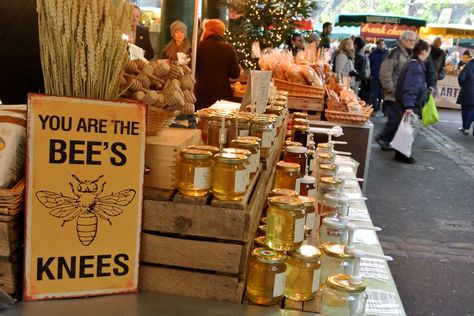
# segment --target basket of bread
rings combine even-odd
[[[366,106],[365,102],[358,99],[354,91],[342,83],[339,83],[334,75],[328,78],[325,88],[328,96],[326,103],[327,107],[325,111],[325,116],[328,121],[355,124],[363,124],[368,121],[373,111],[372,106]]]

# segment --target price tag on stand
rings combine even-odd
[[[270,85],[272,72],[270,71],[251,71],[251,102],[252,106],[255,106],[255,113],[263,113],[265,110],[269,94]]]
[[[367,289],[366,292],[368,296],[365,313],[367,315],[395,316],[402,315],[401,309],[396,299],[396,295],[392,292],[382,291],[371,289]]]
[[[389,280],[389,276],[385,261],[384,260],[368,258],[361,258],[360,267],[360,272],[363,277],[378,280],[383,282],[387,282]]]

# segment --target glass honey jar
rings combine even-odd
[[[286,297],[296,301],[308,301],[313,299],[319,288],[320,274],[320,269],[321,265],[320,260],[321,253],[319,249],[310,245],[302,245],[299,249],[288,252],[286,277],[285,296]]]
[[[213,172],[211,190],[215,197],[220,200],[239,200],[244,196],[249,179],[249,174],[246,165],[248,160],[245,155],[222,153],[214,155],[215,161]]]
[[[339,221],[339,219],[334,217],[326,217],[322,219],[322,224],[320,228],[319,239],[319,243],[326,243],[330,242],[331,243],[342,244],[347,243],[348,237],[348,233],[345,229],[345,224]]]
[[[318,210],[321,210],[321,204],[324,203],[326,193],[339,193],[341,189],[342,185],[342,181],[340,179],[332,177],[323,177],[318,180],[317,194]]]
[[[277,196],[286,196],[297,197],[298,195],[295,190],[288,189],[276,188],[271,191],[269,195],[270,197]]]
[[[308,114],[303,112],[294,112],[293,115],[293,119],[301,118],[304,119],[308,119]]]
[[[332,148],[331,143],[327,142],[325,143],[319,143],[317,144],[316,153],[317,155],[321,153],[328,153],[332,154]]]
[[[305,231],[310,232],[314,227],[317,220],[316,217],[316,205],[315,198],[311,197],[300,196],[299,198],[303,201],[305,214]]]
[[[300,177],[302,177],[306,174],[307,158],[307,148],[302,146],[289,146],[285,148],[284,160],[285,162],[289,162],[296,163],[300,165]]]
[[[302,146],[306,147],[308,142],[310,131],[310,130],[309,126],[301,125],[293,125],[292,128],[292,141],[298,142],[302,144]]]
[[[219,153],[219,148],[214,146],[199,144],[201,145],[192,145],[188,147],[188,149],[192,149],[203,150],[211,152],[213,156],[218,153]]]
[[[276,127],[280,127],[282,125],[283,119],[283,115],[284,107],[282,106],[271,106],[266,109],[265,114],[272,114],[277,116]]]
[[[328,153],[319,153],[316,158],[315,165],[316,167],[313,173],[316,177],[318,173],[319,165],[324,164],[334,164],[335,158],[336,157],[332,154]]]
[[[327,315],[344,316],[361,316],[365,315],[366,302],[368,297],[365,291],[366,287],[363,283],[359,284],[352,284],[350,281],[350,276],[346,274],[336,274],[328,277],[325,286],[322,287],[321,314]]]
[[[274,133],[273,128],[274,130],[274,123],[273,118],[265,115],[257,115],[252,119],[252,123],[250,131],[251,136],[259,137],[261,140],[261,157],[268,157],[274,139],[273,137]]]
[[[230,144],[232,140],[236,139],[240,136],[249,136],[250,130],[250,125],[251,119],[249,115],[246,115],[239,113],[238,114],[230,118],[229,130],[228,137],[228,144]]]
[[[246,169],[249,174],[248,177],[250,183],[250,170],[251,164],[250,166],[251,153],[250,151],[242,148],[223,148],[222,151],[224,153],[234,154],[243,155],[247,157],[247,161],[245,165]],[[248,182],[246,186],[249,184]]]
[[[281,161],[276,164],[275,176],[273,185],[273,189],[278,188],[290,189],[295,190],[296,188],[296,181],[299,177],[299,171],[300,165],[296,163]]]
[[[197,119],[197,126],[201,131],[201,138],[204,143],[207,144],[208,132],[211,115],[214,111],[210,109],[203,109],[198,111],[197,111],[195,115]]]
[[[264,235],[256,238],[254,238],[254,247],[257,248],[269,248],[266,245],[266,237]]]
[[[260,165],[260,146],[257,140],[245,139],[239,139],[241,138],[234,140],[231,141],[230,146],[234,148],[240,148],[251,151],[251,155],[249,158],[249,163],[250,163],[249,167],[250,173],[255,173],[258,169]]]
[[[283,298],[286,278],[286,256],[282,253],[266,248],[257,248],[253,250],[249,265],[249,270],[247,280],[246,291],[248,299],[254,303],[261,305],[271,305],[278,304],[281,300]]]
[[[294,146],[301,147],[302,145],[302,144],[298,142],[294,142],[290,140],[286,141],[285,142],[284,147],[285,149],[290,146]],[[290,133],[292,132],[290,131],[289,131]]]
[[[280,251],[285,251],[296,250],[301,246],[304,239],[304,233],[305,217],[303,201],[296,197],[280,196],[277,196],[268,198],[267,223],[267,232],[266,230],[267,245],[272,249]]]
[[[177,184],[179,192],[183,195],[197,197],[204,196],[208,193],[211,186],[211,175],[212,153],[208,151],[193,149],[185,149],[180,151],[180,158],[177,169]]]
[[[260,236],[266,236],[267,225],[265,224],[261,225],[259,225],[257,229],[257,235]]]
[[[323,177],[336,177],[338,172],[338,170],[337,165],[333,164],[321,163],[323,164],[319,164],[317,173],[317,177],[316,177],[318,180],[322,178]]]
[[[228,130],[230,123],[230,117],[231,117],[228,113],[224,112],[216,112],[211,115],[209,124],[207,140],[207,144],[213,146],[220,147],[220,140],[222,141],[224,148],[227,144],[228,134]],[[219,138],[222,137],[222,139]]]
[[[299,192],[298,190],[300,196],[306,196],[316,198],[316,188],[315,186],[316,182],[316,178],[314,177],[305,175],[304,177],[299,179],[296,183],[299,183]]]
[[[321,267],[320,284],[324,284],[327,280],[328,276],[336,274],[347,274],[352,271],[352,267],[354,259],[354,256],[345,252],[345,246],[342,244],[331,243],[329,242],[321,244],[320,248],[322,253],[321,258]]]
[[[292,123],[294,125],[301,125],[310,127],[309,126],[309,120],[301,118],[293,118]]]

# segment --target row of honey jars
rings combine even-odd
[[[210,151],[195,149],[184,149],[180,153],[180,160],[177,169],[177,186],[181,194],[194,197],[205,196],[210,190],[218,200],[238,200],[242,198],[249,183],[249,179],[250,173],[248,167],[248,156],[236,152],[218,153],[213,156]],[[246,152],[250,155],[250,151]]]
[[[295,250],[286,253],[277,251],[264,247],[254,249],[250,261],[247,282],[247,296],[252,302],[262,305],[271,305],[278,304],[284,296],[297,301],[307,301],[313,299],[319,288],[320,252],[316,247],[305,245]]]

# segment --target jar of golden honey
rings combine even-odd
[[[251,136],[259,137],[261,140],[261,157],[268,157],[274,138],[273,137],[274,133],[273,128],[274,130],[274,123],[273,118],[265,115],[257,115],[252,119],[252,123],[250,131]]]
[[[292,141],[298,142],[302,144],[302,146],[306,147],[308,142],[310,132],[310,128],[308,126],[302,125],[293,125],[292,128]]]
[[[332,154],[332,147],[331,143],[327,142],[325,143],[319,143],[317,144],[316,153],[317,155],[321,153],[327,153]]]
[[[180,151],[180,158],[177,168],[177,184],[179,192],[184,195],[189,196],[197,197],[206,195],[208,193],[211,186],[211,174],[212,156],[211,152],[202,150],[192,149],[185,149]]]
[[[207,143],[209,145],[219,147],[220,145],[220,140],[225,148],[227,142],[228,134],[228,130],[230,122],[230,117],[231,117],[228,113],[224,112],[216,112],[211,115],[208,132]]]
[[[349,274],[352,270],[354,256],[350,254],[345,252],[345,245],[341,244],[332,243],[328,242],[328,243],[321,244],[320,248],[322,253],[321,258],[321,267],[320,284],[324,284],[327,280],[328,276],[336,274]]]
[[[318,248],[308,245],[302,245],[299,249],[289,252],[288,251],[286,278],[285,297],[298,301],[308,301],[313,299],[319,288],[320,274],[320,269],[321,265],[320,260],[321,253]]]
[[[230,118],[229,130],[228,137],[228,144],[230,144],[232,140],[236,139],[240,136],[249,136],[250,130],[250,125],[251,119],[249,115],[246,115],[239,113],[238,114]]]
[[[275,176],[273,185],[273,189],[278,188],[290,189],[295,190],[296,188],[296,181],[299,177],[299,171],[300,165],[296,163],[281,161],[276,164]]]
[[[249,270],[247,280],[246,291],[248,299],[254,303],[261,305],[269,305],[278,304],[281,300],[283,298],[286,278],[286,256],[282,253],[266,248],[257,248],[253,250],[249,265]]]
[[[306,174],[307,158],[307,148],[302,146],[289,146],[285,148],[284,162],[289,162],[296,163],[300,165],[300,177],[302,177]]]
[[[246,155],[231,154],[225,153],[215,154],[215,164],[213,168],[213,173],[211,191],[216,198],[220,200],[239,200],[244,196],[249,179],[249,174],[246,165],[248,161]]]
[[[318,180],[322,178],[323,177],[336,177],[338,172],[338,169],[336,165],[335,164],[331,164],[324,163],[320,164],[319,164],[317,173],[317,177],[316,177]]]
[[[197,111],[195,115],[197,119],[197,126],[201,131],[201,138],[204,143],[207,144],[207,142],[209,126],[211,115],[214,111],[210,109],[204,109]]]
[[[211,152],[213,156],[218,153],[219,153],[219,148],[214,146],[200,144],[198,145],[192,145],[188,147],[188,149],[192,149],[203,150]]]
[[[348,316],[361,316],[365,315],[365,310],[366,302],[368,297],[365,291],[366,287],[364,283],[356,284],[351,283],[350,275],[344,274],[339,274],[335,275],[328,276],[325,286],[322,287],[321,314],[327,315]]]
[[[316,218],[316,203],[315,198],[311,197],[300,196],[299,198],[303,201],[305,214],[305,231],[309,232],[314,228],[315,224],[318,220]]]
[[[295,250],[301,246],[304,239],[304,233],[305,217],[303,201],[296,197],[278,196],[268,198],[269,204],[267,212],[267,230],[266,234],[267,240],[267,245],[272,249],[280,251],[286,251]]]
[[[245,139],[239,139],[241,138],[234,140],[231,141],[230,146],[236,148],[240,148],[251,151],[251,155],[249,158],[249,169],[251,173],[255,173],[258,169],[260,165],[260,146],[257,140]]]

